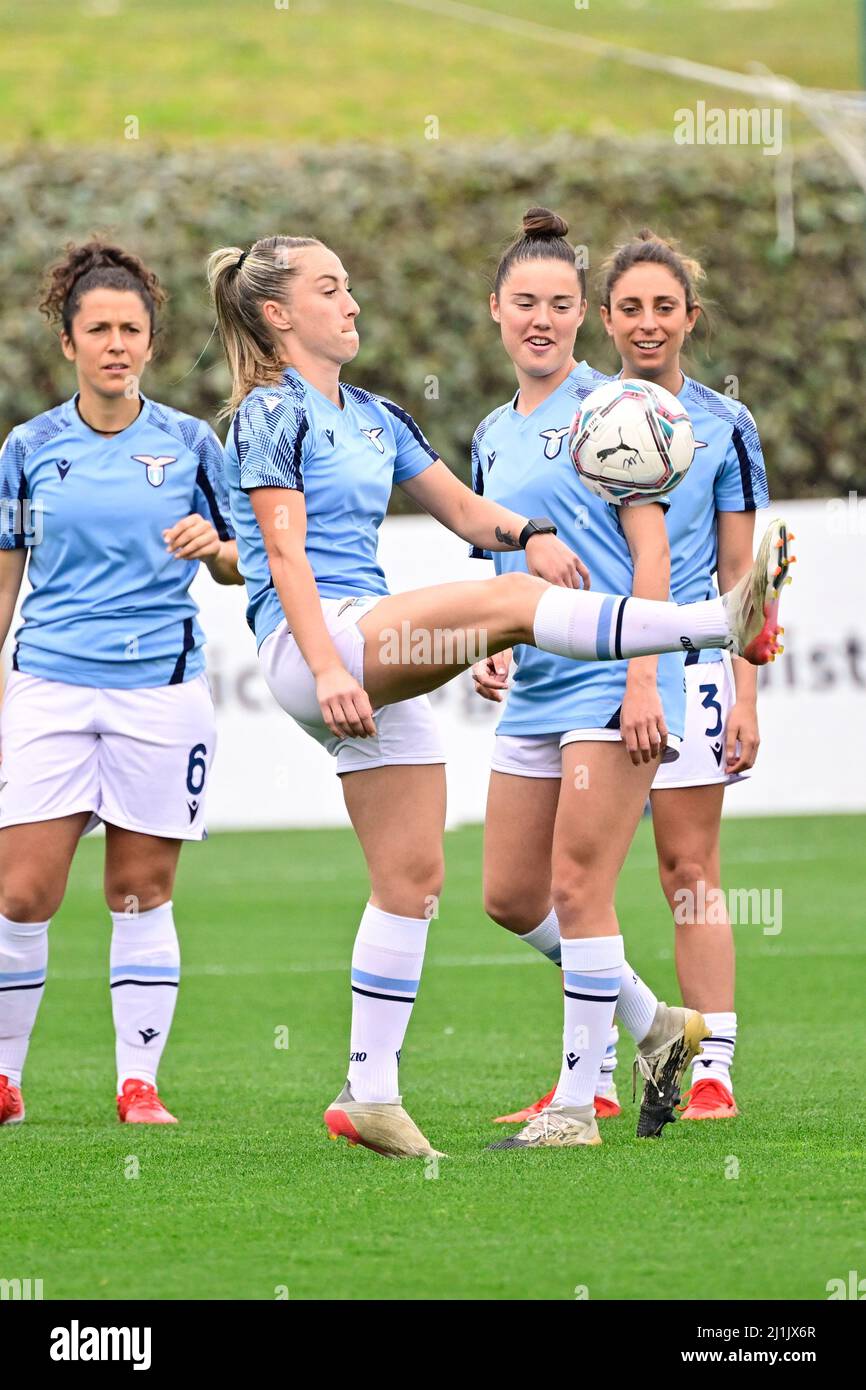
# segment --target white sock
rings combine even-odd
[[[552,1103],[573,1108],[591,1106],[613,1019],[624,961],[623,937],[618,936],[561,940],[564,992],[563,1060],[560,1077]]]
[[[619,1031],[615,1023],[610,1030],[606,1047],[595,1089],[595,1096],[607,1096],[615,1090],[614,1075],[617,1064],[617,1046],[619,1039]]]
[[[428,918],[414,919],[388,913],[367,903],[362,917],[353,951],[351,976],[353,1004],[348,1078],[354,1099],[375,1102],[393,1101],[399,1097],[398,1069],[401,1050],[420,981],[429,924]]]
[[[703,1016],[712,1035],[702,1043],[702,1051],[692,1064],[692,1085],[702,1079],[713,1079],[719,1081],[733,1095],[733,1090],[730,1073],[733,1062],[737,1029],[737,1016],[735,1012],[704,1012]]]
[[[647,1035],[653,1022],[659,1001],[653,992],[625,961],[623,970],[620,993],[616,1008],[616,1018],[629,1032],[636,1044],[640,1044]]]
[[[177,999],[180,971],[179,945],[173,918],[173,905],[170,901],[153,909],[135,914],[111,913],[113,925],[110,953],[110,976],[112,1009],[116,1036],[117,1090],[119,1095],[125,1080],[135,1078],[156,1085],[157,1070],[169,1035]]]
[[[731,634],[724,606],[720,598],[687,605],[603,594],[551,586],[541,596],[533,622],[535,645],[540,649],[578,660],[612,660],[662,652],[730,646]]]
[[[518,937],[520,941],[532,947],[558,966],[561,965],[560,933],[558,919],[553,908],[546,917],[536,928]]]
[[[36,923],[16,923],[0,914],[0,1075],[5,1075],[12,1086],[21,1087],[21,1076],[37,1014],[44,992],[48,953],[48,921]]]

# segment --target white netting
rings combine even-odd
[[[389,0],[394,4],[532,40],[575,49],[646,70],[721,89],[743,93],[777,103],[788,111],[794,108],[800,111],[833,146],[861,187],[866,191],[866,91],[839,92],[803,87],[790,79],[766,71],[745,73],[719,68],[670,55],[649,52],[601,40],[558,27],[520,18],[455,0]],[[777,173],[777,198],[786,178],[785,171]],[[780,240],[785,238],[780,225]]]

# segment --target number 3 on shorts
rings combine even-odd
[[[723,725],[721,704],[718,699],[718,686],[714,684],[701,684],[698,689],[703,696],[702,703],[702,708],[715,710],[716,718],[714,724],[704,731],[708,737],[716,737],[721,733]]]
[[[207,746],[200,743],[192,747],[189,757],[187,776],[187,789],[190,794],[196,796],[200,794],[204,787],[207,769],[206,759],[207,755]]]

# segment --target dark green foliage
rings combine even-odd
[[[560,136],[541,145],[453,146],[409,152],[360,145],[331,148],[153,150],[25,150],[0,156],[0,258],[4,288],[0,427],[5,430],[69,394],[73,376],[35,310],[40,271],[66,241],[101,229],[148,257],[172,292],[158,360],[144,386],[149,395],[211,419],[228,383],[216,342],[192,369],[213,324],[202,274],[207,252],[225,243],[247,246],[258,236],[275,231],[318,234],[342,255],[361,305],[362,350],[349,378],[392,397],[415,414],[441,454],[466,477],[469,443],[478,420],[512,391],[511,371],[486,308],[496,256],[528,204],[539,201],[560,210],[570,221],[572,239],[588,248],[593,298],[579,351],[602,370],[616,365],[597,318],[596,271],[611,243],[645,223],[679,238],[703,259],[709,271],[708,294],[716,304],[714,334],[699,345],[691,370],[709,385],[741,396],[757,416],[776,497],[820,495],[866,487],[862,434],[864,267],[863,197],[826,147],[798,158],[795,170],[797,243],[792,257],[777,253],[773,161],[753,151],[677,147],[668,142],[582,142]]]

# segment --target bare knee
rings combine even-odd
[[[173,889],[173,876],[158,873],[139,874],[122,877],[118,875],[106,874],[105,885],[105,898],[109,910],[116,913],[147,912],[171,900]]]
[[[544,581],[523,571],[513,571],[490,580],[497,602],[497,617],[502,630],[512,642],[531,640],[532,636],[534,614],[541,594],[548,587]]]
[[[371,870],[371,901],[382,910],[413,919],[438,917],[438,904],[444,881],[444,859],[441,848],[423,853],[417,853],[403,863],[393,862]]]
[[[575,931],[582,935],[600,934],[609,915],[614,911],[612,891],[610,885],[603,883],[590,865],[572,862],[554,869],[551,893],[554,907],[565,933]]]
[[[65,889],[65,883],[58,887],[10,873],[5,875],[0,896],[0,913],[10,921],[23,924],[46,921],[53,917],[61,905]]]
[[[709,865],[702,857],[694,855],[674,855],[660,859],[659,868],[661,886],[670,906],[675,907],[685,893],[696,895],[699,891],[699,884],[703,884],[705,889],[714,885]]]
[[[513,933],[524,935],[538,927],[550,912],[549,887],[546,883],[543,889],[537,889],[531,885],[521,888],[512,883],[508,885],[486,881],[484,887],[484,910],[493,921]]]

